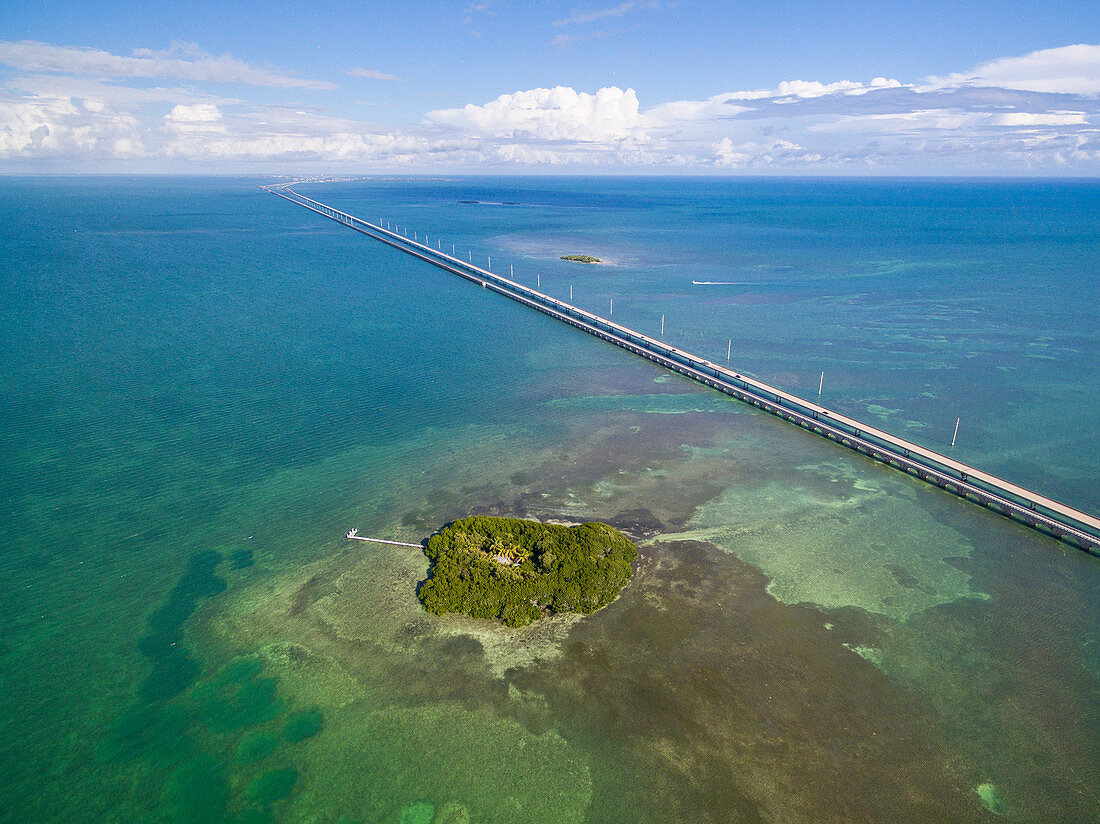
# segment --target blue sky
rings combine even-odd
[[[636,1],[575,3],[535,2],[317,3],[87,3],[0,0],[0,116],[0,172],[188,171],[305,173],[434,172],[509,172],[1100,175],[1100,2],[769,3]]]

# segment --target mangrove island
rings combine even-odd
[[[427,610],[438,615],[454,612],[478,618],[497,619],[511,627],[525,626],[549,614],[572,612],[589,615],[612,602],[633,574],[632,563],[638,554],[629,538],[605,523],[592,522],[570,527],[527,520],[474,516],[455,521],[430,538],[424,552],[432,563],[428,579],[419,586],[418,597]]]
[[[603,262],[598,258],[587,255],[571,254],[561,256],[560,259],[568,261],[585,263],[588,264],[598,264]]]

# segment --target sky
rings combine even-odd
[[[0,173],[258,173],[262,174],[497,173],[1100,176],[1100,1],[908,2],[695,2],[684,0],[402,2],[142,2],[90,0],[0,0]]]

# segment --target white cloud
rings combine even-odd
[[[35,74],[16,77],[4,82],[3,87],[11,91],[21,92],[33,97],[63,97],[101,101],[116,108],[134,108],[157,103],[173,104],[180,103],[209,102],[218,105],[241,104],[244,100],[213,95],[189,88],[146,87],[142,88],[65,75]]]
[[[812,166],[824,158],[820,153],[811,151],[797,144],[784,140],[774,140],[762,143],[749,140],[736,145],[728,136],[714,145],[714,161],[717,166],[733,168],[754,168],[796,165]]]
[[[808,132],[855,132],[880,136],[960,131],[966,132],[969,138],[977,141],[981,133],[1004,135],[1017,128],[1054,127],[1072,127],[1090,124],[1085,112],[1059,112],[1043,113],[1021,112],[973,111],[961,109],[931,108],[911,111],[860,115],[844,115],[806,127]]]
[[[336,163],[345,162],[384,164],[394,166],[430,162],[434,159],[447,161],[466,156],[478,163],[476,146],[448,139],[432,140],[419,136],[398,134],[375,134],[340,131],[323,134],[277,130],[249,129],[197,140],[190,135],[181,135],[167,146],[167,155],[197,161],[226,162],[251,161],[255,162],[296,161]]]
[[[580,34],[571,35],[561,34],[556,36],[551,40],[551,45],[560,48],[564,47],[572,43],[579,43],[594,40],[605,39],[622,33],[625,29],[618,29],[602,30],[603,29]]]
[[[4,170],[22,170],[33,160],[91,170],[97,162],[116,170],[138,157],[148,170],[189,168],[184,163],[234,171],[255,164],[358,170],[535,170],[552,167],[575,170],[693,169],[732,172],[1035,173],[1057,169],[1077,174],[1100,174],[1100,99],[1088,92],[1092,47],[1067,47],[988,63],[961,79],[918,88],[883,76],[868,80],[786,80],[769,88],[726,92],[699,99],[647,102],[632,89],[612,86],[589,92],[563,86],[512,91],[488,101],[428,112],[418,125],[398,129],[330,115],[320,101],[296,92],[293,98],[260,101],[212,95],[194,81],[204,60],[219,63],[223,79],[250,67],[232,59],[210,58],[194,47],[176,45],[169,53],[138,49],[129,59],[98,52],[50,47],[15,52],[0,42],[0,59],[27,69],[0,82],[0,155]],[[183,83],[153,87],[146,78],[172,70]],[[349,73],[369,79],[393,78],[371,69],[350,69]],[[62,65],[83,67],[79,76],[57,73]],[[297,80],[270,70],[265,76],[293,85]],[[1051,69],[1050,54],[1074,57]],[[1007,87],[988,85],[996,75]]]
[[[636,10],[647,9],[658,12],[662,7],[660,0],[648,0],[648,2],[641,2],[637,0],[625,0],[617,5],[585,11],[574,10],[569,17],[554,21],[553,25],[559,27],[573,25],[583,25],[601,20],[612,18],[618,18]]]
[[[172,49],[164,51],[141,49],[135,51],[134,56],[119,56],[100,50],[57,46],[37,41],[0,41],[0,62],[25,71],[44,72],[60,72],[104,78],[153,78],[168,77],[201,82],[230,83],[287,88],[333,89],[335,84],[298,78],[274,71],[256,68],[228,55],[217,57],[202,52],[190,44],[174,44]]]
[[[1100,45],[1077,44],[1062,47],[1035,51],[1023,56],[1003,58],[981,64],[969,72],[955,73],[942,77],[930,77],[929,82],[933,88],[964,85],[987,86],[1028,91],[1094,96],[1100,94]]]
[[[502,95],[485,105],[469,104],[460,109],[446,109],[429,112],[426,117],[430,122],[455,128],[484,137],[530,139],[549,141],[584,141],[601,142],[643,137],[649,121],[639,112],[639,104],[635,90],[605,87],[593,94],[578,92],[569,87],[558,86],[551,89],[539,88]]]
[[[636,0],[626,0],[618,5],[585,11],[574,10],[570,17],[554,20],[554,27],[583,26],[598,21],[620,18],[632,12],[643,9],[657,11],[661,9],[661,0],[649,0],[649,2],[640,2]],[[559,34],[550,41],[553,46],[561,48],[570,44],[609,38],[629,31],[629,26],[609,29],[601,29],[575,34]]]
[[[29,99],[0,99],[0,157],[129,157],[144,154],[144,147],[137,120],[128,114],[114,112],[94,103],[90,106],[79,106],[65,98],[33,98]]]
[[[203,122],[212,122],[220,120],[222,116],[221,112],[217,106],[210,104],[204,104],[184,105],[180,104],[175,106],[166,117],[169,121],[190,123]]]
[[[376,70],[359,68],[346,69],[346,73],[351,76],[360,78],[387,81],[403,81],[403,78]]]
[[[874,90],[890,88],[898,88],[903,85],[898,81],[876,76],[869,84],[852,81],[838,81],[830,83],[798,80],[782,81],[774,89],[764,90],[731,92],[724,96],[732,100],[754,100],[776,98],[814,98],[837,94],[861,95]]]
[[[728,93],[723,93],[700,101],[690,100],[673,101],[655,106],[645,113],[647,118],[655,124],[670,126],[680,123],[726,118],[751,109],[747,106],[732,105],[727,102],[732,96]]]
[[[198,133],[206,135],[224,132],[224,128],[219,122],[222,118],[222,114],[219,108],[212,104],[201,103],[190,105],[177,104],[165,117],[166,127],[177,135]]]
[[[1090,123],[1084,113],[1078,112],[1037,113],[1018,112],[994,115],[993,120],[996,125],[1005,126],[1060,126],[1085,125]]]
[[[637,8],[640,4],[636,2],[623,2],[616,6],[584,12],[575,11],[570,17],[554,21],[554,26],[563,26],[577,24],[585,24],[602,19],[620,17]]]
[[[491,3],[487,2],[471,4],[464,8],[462,12],[463,16],[462,23],[469,26],[474,20],[476,15],[483,14],[490,16],[496,15],[491,8]],[[481,37],[480,33],[471,32],[478,37]]]

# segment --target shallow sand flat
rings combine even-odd
[[[818,611],[778,603],[765,592],[763,576],[735,558],[698,543],[652,544],[644,551],[650,563],[599,620],[579,622],[567,640],[563,657],[512,674],[514,684],[545,695],[567,738],[583,740],[593,752],[594,818],[615,807],[637,810],[637,821],[727,821],[846,822],[856,820],[985,821],[980,805],[928,723],[922,703],[845,648],[821,624]]]
[[[769,592],[785,603],[811,603],[830,609],[852,606],[900,620],[929,607],[963,598],[987,598],[970,586],[970,577],[952,562],[971,553],[967,538],[933,518],[918,502],[925,491],[906,479],[890,477],[886,472],[859,472],[842,462],[798,466],[797,475],[754,488],[734,487],[699,508],[685,531],[664,538],[708,541],[760,568],[770,578]]]
[[[559,824],[581,824],[592,795],[587,758],[552,730],[533,735],[516,721],[485,708],[472,710],[458,703],[445,702],[411,707],[389,706],[369,712],[353,705],[333,715],[331,723],[340,732],[326,739],[319,735],[310,752],[301,790],[286,812],[286,820],[333,820],[342,815],[365,821],[396,820],[401,810],[416,804],[430,804],[438,810],[450,805],[467,809],[471,821],[499,824],[525,820]]]
[[[285,701],[322,708],[326,728],[294,757],[301,770],[292,810],[387,815],[384,799],[462,804],[486,821],[506,821],[523,810],[549,821],[577,821],[587,805],[658,803],[638,812],[636,821],[666,821],[669,810],[686,820],[845,821],[860,812],[895,810],[909,821],[982,820],[934,734],[914,734],[924,710],[907,705],[912,698],[842,646],[813,610],[780,604],[765,592],[763,576],[733,557],[694,543],[673,543],[647,548],[636,577],[614,604],[587,619],[533,628],[549,639],[552,654],[531,656],[531,636],[468,620],[419,614],[404,587],[415,583],[416,571],[405,556],[331,559],[239,603],[219,624],[235,644],[244,629],[256,643],[264,633],[295,639],[260,644]],[[494,795],[485,775],[507,771],[514,758],[526,764],[544,763],[537,785],[513,784],[511,793]]]
[[[324,562],[278,575],[278,583],[230,594],[239,623],[220,639],[228,646],[257,644],[294,700],[333,708],[317,744],[338,727],[374,729],[365,718],[393,706],[482,708],[539,736],[553,730],[587,760],[592,783],[590,821],[635,808],[674,810],[685,820],[847,821],[866,820],[983,820],[988,813],[974,788],[992,782],[1011,811],[1020,786],[1041,797],[1034,780],[987,755],[1014,734],[1002,724],[983,727],[964,710],[973,678],[967,666],[998,667],[995,650],[967,665],[971,641],[939,626],[944,610],[956,609],[972,622],[985,602],[967,549],[983,530],[969,515],[982,512],[864,461],[849,461],[819,439],[782,437],[786,430],[761,415],[646,414],[622,411],[590,430],[590,438],[563,451],[515,448],[494,459],[505,476],[424,499],[414,511],[392,515],[380,531],[413,539],[445,513],[475,511],[556,521],[605,520],[652,544],[645,547],[637,576],[612,606],[586,619],[566,617],[516,631],[458,616],[434,617],[422,612],[413,592],[427,565],[415,549],[343,547]],[[745,522],[759,530],[728,533],[738,550],[770,551],[778,534],[802,534],[808,547],[829,549],[807,566],[785,568],[794,588],[786,592],[739,557],[701,544],[667,541],[669,535]],[[852,539],[860,533],[887,536],[898,523],[927,530],[942,541],[886,552]],[[950,684],[925,684],[931,667],[947,659],[958,669]],[[806,601],[834,597],[829,613],[782,602]],[[449,483],[462,462],[441,461],[438,483]],[[322,783],[310,791],[319,804],[338,788]],[[1043,711],[1038,704],[1016,717],[1026,727]],[[746,431],[756,434],[755,448],[746,448]],[[437,780],[425,772],[419,789]]]

